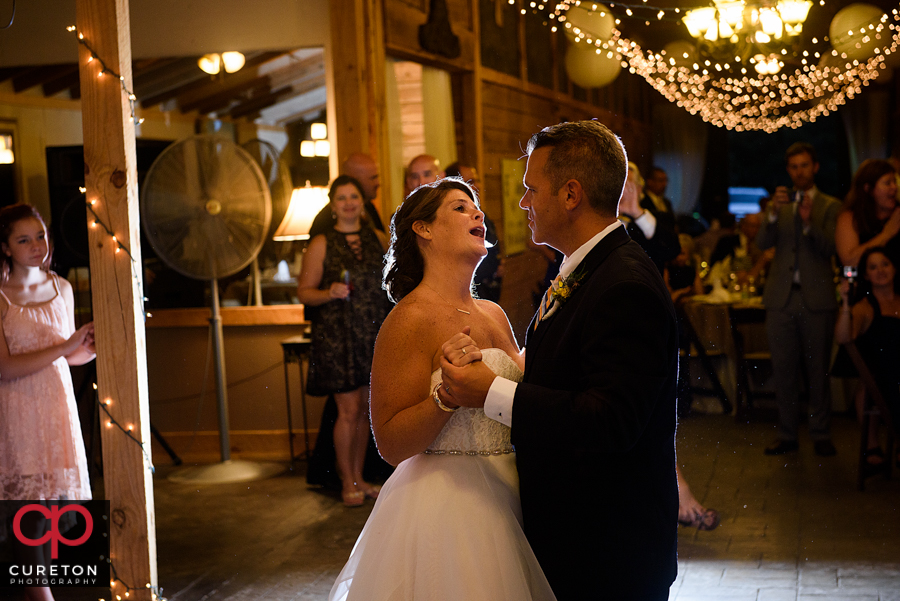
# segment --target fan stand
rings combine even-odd
[[[223,347],[223,334],[217,281],[214,277],[211,281],[212,302],[210,324],[213,336],[220,441],[221,463],[210,465],[194,466],[180,469],[174,472],[168,477],[169,481],[197,484],[210,484],[244,482],[265,479],[279,474],[287,470],[285,465],[273,462],[254,462],[243,460],[231,460],[230,455],[229,418]]]

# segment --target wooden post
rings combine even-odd
[[[91,281],[97,350],[98,395],[114,419],[145,444],[146,453],[117,426],[108,426],[105,414],[101,420],[105,494],[111,505],[110,557],[118,579],[112,593],[125,597],[125,584],[133,588],[127,599],[150,600],[153,592],[146,585],[157,586],[156,544],[152,476],[149,469],[150,435],[140,242],[135,137],[131,102],[123,87],[132,90],[129,0],[76,0],[76,24],[85,44],[78,44],[83,124],[86,197],[102,223],[116,235],[114,240],[101,225],[92,227],[94,216],[88,211]],[[104,65],[113,72],[98,76]],[[117,252],[117,241],[126,249]]]
[[[340,160],[354,152],[369,153],[378,162],[381,181],[379,196],[381,200],[380,214],[388,216],[392,191],[389,175],[389,140],[387,134],[387,117],[385,85],[385,67],[384,4],[382,0],[330,0],[329,7],[332,41],[332,64],[336,105],[336,142]]]

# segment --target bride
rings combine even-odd
[[[471,600],[555,600],[554,596],[523,533],[515,460],[508,427],[486,417],[481,409],[457,408],[442,397],[440,359],[446,352],[458,365],[481,360],[497,374],[519,382],[524,362],[505,313],[497,304],[471,297],[473,271],[487,253],[482,213],[473,190],[459,179],[449,178],[419,187],[402,204],[392,219],[391,240],[385,271],[385,288],[397,304],[384,322],[376,342],[371,379],[371,413],[373,429],[381,456],[398,468],[383,487],[372,512],[328,598],[332,600],[462,599]]]

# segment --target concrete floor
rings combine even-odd
[[[684,420],[678,431],[679,456],[692,489],[702,502],[721,511],[722,525],[712,533],[680,528],[678,577],[671,590],[672,601],[746,600],[751,601],[900,600],[900,470],[895,470],[894,479],[871,478],[864,493],[856,492],[857,427],[846,415],[834,418],[834,439],[839,456],[821,459],[813,454],[810,441],[802,437],[800,453],[781,457],[765,457],[761,450],[776,437],[772,423],[738,424],[729,416],[703,415]],[[364,509],[345,509],[335,494],[307,489],[302,472],[247,484],[190,487],[165,480],[170,468],[160,464],[155,481],[160,585],[169,601],[308,601],[325,599],[372,507],[371,501]]]

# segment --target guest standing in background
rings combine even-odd
[[[324,405],[315,449],[308,461],[307,478],[308,484],[333,488],[340,488],[340,480],[335,470],[336,464],[332,434],[337,419],[338,411],[333,394],[328,396]],[[366,214],[372,227],[379,232],[386,231],[375,204],[380,186],[380,180],[377,162],[369,155],[362,153],[353,153],[347,157],[341,165],[341,174],[351,176],[359,182],[363,195]],[[387,478],[392,471],[392,467],[382,460],[370,434],[365,464],[366,477],[378,480]],[[335,214],[329,202],[316,216],[310,230],[310,239],[333,230],[335,223]],[[312,306],[305,306],[305,318],[310,321],[315,321],[317,308]]]
[[[422,154],[413,158],[407,167],[405,175],[405,183],[404,198],[421,185],[435,182],[440,178],[444,177],[444,173],[441,169],[438,159],[431,155],[427,154]]]
[[[763,300],[766,310],[766,329],[772,357],[779,417],[779,439],[765,450],[766,455],[779,455],[798,450],[799,410],[798,398],[801,382],[801,364],[805,365],[809,389],[809,431],[817,456],[832,456],[836,454],[830,432],[831,398],[827,372],[832,346],[833,326],[837,307],[832,259],[835,252],[835,230],[840,201],[817,190],[814,178],[819,169],[814,148],[807,143],[794,143],[786,152],[787,171],[793,183],[793,191],[780,185],[773,196],[757,237],[757,245],[763,250],[775,247],[775,254],[766,282]]]
[[[869,248],[884,247],[894,263],[900,260],[900,211],[897,198],[897,173],[889,161],[877,159],[869,159],[862,163],[854,176],[844,207],[837,219],[835,242],[838,255],[842,265],[856,266],[863,253]]]
[[[388,238],[373,229],[365,217],[362,185],[351,176],[339,176],[332,184],[329,193],[331,211],[335,212],[335,225],[331,230],[311,240],[298,281],[298,298],[304,305],[317,307],[313,326],[307,392],[314,395],[334,394],[339,413],[334,428],[334,444],[338,474],[341,480],[343,503],[349,507],[361,506],[367,497],[376,498],[379,488],[363,480],[364,459],[370,431],[368,409],[370,370],[376,335],[389,309],[388,299],[381,286],[381,271]]]
[[[85,364],[95,358],[93,324],[89,323],[76,330],[74,318],[74,296],[72,286],[49,269],[51,255],[45,224],[39,213],[30,205],[16,204],[0,210],[0,240],[3,254],[0,266],[0,410],[0,500],[44,501],[55,500],[86,501],[92,498],[85,451],[69,366]],[[15,546],[23,563],[50,566],[50,542],[37,547]],[[29,512],[22,518],[21,527],[29,539],[39,539],[46,532],[44,523],[35,512]],[[53,597],[49,587],[25,587],[28,601],[52,601]]]
[[[359,182],[363,195],[365,210],[373,228],[378,231],[385,232],[385,227],[374,203],[380,186],[380,179],[377,162],[369,155],[362,153],[353,153],[341,164],[341,174],[351,176]],[[326,205],[316,216],[311,227],[309,235],[311,239],[318,235],[326,232],[334,227],[335,217],[330,205]]]
[[[637,193],[633,194],[623,193],[619,207],[619,215],[626,223],[627,231],[631,238],[640,245],[662,274],[665,264],[676,257],[680,251],[680,245],[675,228],[675,221],[672,213],[658,210],[650,199],[645,195],[641,196],[639,192],[643,187],[644,183],[636,164],[629,162],[628,179],[635,184]]]

